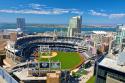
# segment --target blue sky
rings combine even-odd
[[[125,23],[125,0],[1,0],[0,3],[0,22],[9,22],[13,23],[16,22],[16,18],[19,17],[23,17],[25,18],[27,23],[49,23],[54,24],[52,23],[61,24],[68,24],[70,18],[73,16],[81,15],[83,19],[83,24],[114,24]]]

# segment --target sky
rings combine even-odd
[[[0,0],[0,23],[5,23],[3,22],[12,23],[16,23],[16,18],[22,17],[20,18],[25,18],[27,24],[28,23],[33,23],[50,24],[68,24],[70,19],[74,16],[81,15],[83,20],[82,24],[118,24],[125,23],[125,0]]]

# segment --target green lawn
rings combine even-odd
[[[62,69],[71,69],[79,65],[83,60],[83,58],[81,58],[79,54],[75,52],[57,52],[58,55],[52,58],[51,57],[51,61],[60,61],[61,63],[61,65]],[[40,62],[43,61],[48,61],[48,59],[41,58],[40,57],[38,61]]]
[[[86,75],[87,73],[86,69],[85,71],[84,69],[84,68],[77,71],[78,72],[73,72],[73,76],[75,77],[79,77],[78,78],[82,76],[82,75]]]
[[[94,76],[90,78],[87,82],[88,83],[95,83],[95,76]]]
[[[86,69],[85,71],[84,68],[80,70],[77,72],[77,73],[81,75],[82,77],[82,75],[86,75],[87,73]]]

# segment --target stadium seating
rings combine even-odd
[[[46,45],[50,47],[49,48],[53,51],[58,51],[73,52],[79,52],[83,57],[83,55],[85,51],[85,49],[81,49],[84,47],[84,43],[82,42],[84,42],[82,38],[70,37],[63,37],[59,36],[55,38],[54,38],[50,36],[45,36],[34,35],[30,36],[27,36],[19,38],[17,40],[15,44],[15,48],[19,51],[15,54],[18,56],[21,56],[25,58],[26,59],[31,59],[30,56],[32,57],[31,55],[35,48],[39,46],[39,45],[44,46]],[[22,56],[21,54],[22,51]]]

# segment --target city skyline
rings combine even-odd
[[[125,5],[125,0],[1,0],[0,3],[0,83],[61,83],[125,83],[125,8],[124,3]]]
[[[101,0],[92,0],[94,1],[88,0],[65,0],[61,1],[57,0],[52,1],[48,0],[27,0],[23,1],[15,0],[5,0],[0,2],[0,23],[6,22],[9,23],[14,23],[16,22],[16,18],[25,18],[27,23],[36,23],[61,24],[66,24],[68,23],[70,18],[74,16],[81,15],[83,19],[83,24],[114,24],[125,23],[125,7],[124,5],[125,1],[121,0]]]

